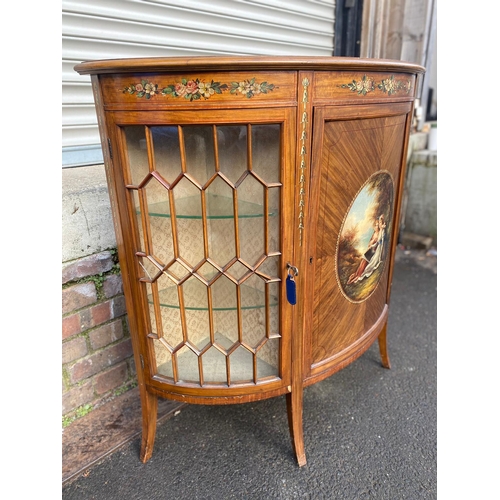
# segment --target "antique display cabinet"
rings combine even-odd
[[[388,308],[409,135],[418,79],[425,68],[397,61],[322,57],[240,57],[153,58],[83,62],[74,68],[79,74],[91,74],[141,397],[143,419],[141,461],[146,462],[152,454],[156,430],[158,396],[198,404],[232,404],[285,395],[292,443],[299,466],[306,463],[302,425],[303,389],[352,363],[378,339],[383,367],[390,368],[386,339]]]

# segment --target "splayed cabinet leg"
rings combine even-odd
[[[288,419],[290,434],[293,448],[299,466],[304,466],[306,463],[306,459],[303,436],[302,399],[302,390],[286,394],[286,399]]]
[[[154,444],[156,431],[158,404],[158,397],[149,393],[145,390],[141,390],[142,414],[142,438],[140,456],[140,460],[144,463],[150,459],[152,455]]]
[[[387,321],[379,335],[378,340],[382,366],[389,369],[391,368],[387,347]]]

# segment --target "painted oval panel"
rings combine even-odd
[[[367,299],[376,289],[385,266],[393,224],[394,184],[390,173],[386,171],[379,171],[371,176],[361,188],[352,202],[342,224],[337,245],[337,276],[340,288],[345,297],[352,302],[361,302]]]

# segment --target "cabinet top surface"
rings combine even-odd
[[[366,71],[392,71],[412,73],[425,73],[425,68],[419,65],[396,60],[340,57],[309,56],[194,56],[193,57],[145,58],[114,59],[89,61],[78,64],[73,68],[80,74],[99,74],[122,73],[176,72],[186,70],[208,71],[215,70],[229,71],[246,70],[280,70],[295,71],[300,70],[345,71],[359,70]]]

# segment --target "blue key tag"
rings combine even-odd
[[[286,280],[286,290],[287,298],[288,302],[292,305],[296,305],[296,285],[295,278],[298,274],[298,269],[294,266],[289,263],[287,263],[288,274]]]
[[[287,298],[288,302],[292,305],[296,305],[296,285],[294,277],[290,275],[288,275],[286,279],[286,290]]]

